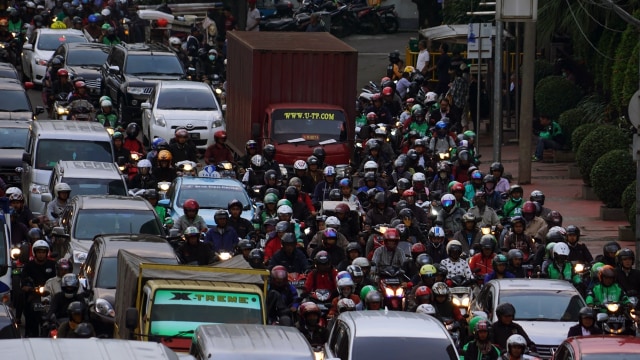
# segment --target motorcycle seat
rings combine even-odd
[[[377,9],[378,12],[383,11],[395,9],[395,5],[384,5],[377,7]]]

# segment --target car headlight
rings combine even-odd
[[[606,305],[607,310],[614,313],[618,311],[619,309],[619,304],[617,303],[610,303]]]
[[[101,298],[99,298],[98,300],[97,298],[95,305],[95,309],[96,313],[97,313],[104,316],[115,317],[115,312],[112,305],[106,300]]]
[[[142,95],[144,92],[145,88],[143,87],[127,87],[126,89],[127,93],[134,95]]]
[[[223,123],[221,119],[215,119],[212,123],[212,128],[218,128],[223,126]]]
[[[29,190],[32,194],[40,194],[47,193],[49,192],[48,188],[49,187],[45,185],[31,184]]]
[[[86,259],[87,255],[87,253],[83,251],[74,250],[73,253],[73,262],[77,264],[83,264]]]
[[[155,124],[159,126],[164,127],[166,126],[166,122],[164,118],[164,116],[160,115],[156,115],[155,114],[154,119]]]
[[[47,66],[48,62],[46,59],[42,59],[37,57],[35,59],[35,63],[38,65],[43,66]]]

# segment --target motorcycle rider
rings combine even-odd
[[[467,261],[461,257],[462,253],[462,244],[457,240],[452,240],[447,243],[446,248],[448,258],[442,260],[440,264],[446,268],[448,272],[447,279],[450,279],[458,276],[462,276],[468,281],[473,280],[473,274],[471,270]]]
[[[373,252],[372,262],[374,262],[379,270],[390,266],[397,267],[401,267],[406,256],[404,252],[401,248],[398,248],[399,237],[397,229],[393,228],[388,228],[384,234],[384,246],[379,247]]]
[[[532,201],[538,204],[540,208],[539,213],[536,215],[544,219],[546,219],[551,211],[552,210],[544,206],[545,198],[546,198],[543,192],[539,190],[533,190],[530,195],[530,201]]]
[[[62,182],[55,185],[54,190],[55,199],[47,205],[47,212],[46,214],[50,221],[57,223],[64,210],[68,204],[70,196],[72,189],[67,183]]]
[[[338,189],[338,184],[335,180],[336,172],[334,166],[327,166],[323,171],[324,176],[324,180],[319,182],[316,186],[314,191],[313,198],[314,201],[321,202],[329,199],[329,192],[333,189]]]
[[[213,251],[217,253],[222,252],[234,253],[235,248],[238,242],[238,236],[234,228],[228,225],[229,213],[225,210],[219,210],[215,212],[214,218],[216,225],[207,231],[206,235],[205,242],[211,245]]]
[[[272,268],[270,272],[269,290],[266,298],[268,323],[273,324],[277,323],[282,326],[293,326],[293,316],[298,310],[300,300],[296,288],[288,282],[288,274],[285,267],[279,265]]]
[[[615,270],[611,265],[604,265],[599,270],[598,275],[599,283],[594,286],[589,292],[585,300],[586,304],[591,307],[595,307],[602,306],[610,302],[617,302],[623,304],[628,304],[629,300],[620,285],[615,282],[616,277]],[[607,308],[602,308],[600,312],[606,312]]]
[[[79,100],[83,100],[90,101],[90,97],[87,90],[86,83],[82,80],[80,80],[76,79],[73,83],[74,88],[73,92],[69,94],[69,96],[67,100],[70,106],[72,102]]]
[[[321,310],[314,302],[303,302],[298,309],[299,320],[296,326],[312,347],[323,346],[328,341],[329,333],[326,328],[320,325]]]
[[[494,251],[496,247],[496,240],[494,236],[490,234],[482,236],[479,242],[480,251],[472,256],[469,262],[469,266],[472,272],[475,274],[483,277],[494,270],[493,261],[496,255]]]
[[[199,204],[196,200],[192,199],[186,199],[183,205],[184,214],[178,218],[173,227],[180,232],[184,232],[188,227],[193,226],[203,232],[209,231],[206,223],[202,216],[198,215],[199,208]]]
[[[113,110],[112,102],[108,99],[105,99],[100,102],[100,108],[96,115],[96,120],[104,126],[108,128],[115,128],[118,124],[118,116]]]
[[[157,181],[151,172],[152,165],[150,161],[146,159],[138,160],[137,167],[137,172],[135,176],[130,180],[129,187],[131,189],[151,189],[155,190],[157,186]],[[161,219],[165,219],[162,216]]]
[[[157,163],[157,167],[153,168],[152,173],[155,177],[158,182],[172,182],[177,176],[177,169],[171,166],[173,156],[169,150],[162,150],[158,152]]]
[[[464,322],[464,318],[458,308],[454,306],[451,300],[451,292],[449,287],[445,283],[441,282],[437,282],[432,286],[432,291],[434,296],[434,300],[432,304],[436,309],[436,317],[441,321],[448,318],[453,320],[459,323]]]
[[[525,256],[524,262],[528,262],[534,256],[535,252],[534,243],[530,236],[524,232],[526,221],[522,216],[516,216],[511,219],[512,231],[504,237],[503,243],[500,248],[505,251],[516,248],[522,250]]]
[[[7,196],[9,201],[9,205],[14,211],[18,221],[24,224],[28,228],[36,227],[35,218],[29,207],[25,205],[24,200],[24,196],[21,190],[15,187],[10,188],[6,189],[5,196]]]
[[[184,240],[176,251],[182,264],[188,264],[197,263],[197,265],[209,265],[212,261],[212,253],[210,245],[199,240],[200,239],[201,232],[196,226],[188,226],[184,232]]]
[[[570,327],[567,337],[582,336],[599,335],[603,333],[602,329],[601,329],[595,324],[596,316],[595,311],[587,306],[580,309],[578,316],[579,317],[578,324]]]
[[[387,205],[386,197],[384,192],[377,192],[372,201],[373,203],[371,209],[367,212],[365,221],[369,226],[373,226],[377,224],[389,224],[396,215],[395,211]]]
[[[502,216],[507,217],[522,216],[522,209],[524,202],[522,197],[523,193],[523,189],[520,185],[514,184],[509,189],[509,197],[502,207]]]
[[[127,125],[125,131],[126,137],[124,140],[123,147],[131,152],[136,152],[145,156],[146,152],[145,148],[141,142],[138,138],[140,127],[136,123],[132,122]]]
[[[269,268],[273,268],[277,266],[284,266],[289,273],[303,273],[307,271],[309,264],[303,251],[298,248],[296,239],[294,235],[290,233],[284,233],[280,240],[282,247],[281,249],[275,252],[269,260]]]
[[[528,336],[522,327],[513,321],[516,311],[514,306],[509,303],[501,303],[496,308],[496,313],[498,320],[492,324],[493,332],[493,343],[502,349],[506,348],[509,337],[515,334],[522,336],[525,340],[528,347],[533,351],[535,351],[535,344]]]
[[[372,105],[369,106],[365,111],[366,114],[372,113],[376,114],[378,119],[378,123],[381,123],[389,125],[392,124],[392,115],[393,117],[391,110],[387,106],[383,104],[383,99],[380,93],[374,93],[371,98]]]
[[[120,163],[120,158],[127,163],[131,162],[130,151],[123,147],[124,141],[124,135],[119,131],[115,131],[112,136],[112,140],[113,142],[115,159]]]
[[[227,161],[231,163],[234,163],[233,155],[229,147],[226,145],[227,135],[226,131],[222,130],[214,132],[214,144],[210,145],[206,150],[204,156],[206,164],[211,164],[216,165],[222,162]]]
[[[429,190],[432,192],[437,191],[446,192],[448,189],[448,185],[452,180],[451,173],[451,169],[446,162],[439,162],[437,166],[437,174],[429,184]]]
[[[638,296],[640,293],[640,270],[633,269],[633,265],[635,261],[635,255],[632,250],[625,248],[618,251],[616,255],[616,260],[617,264],[616,271],[616,281],[628,296]]]
[[[431,289],[436,282],[437,269],[434,265],[430,264],[425,264],[420,268],[419,273],[419,281],[415,283],[413,288],[409,297],[409,309],[414,308],[418,306],[418,297],[420,296],[418,293],[421,287],[425,287]],[[428,300],[432,300],[431,291],[429,291],[430,299]]]
[[[550,279],[560,279],[569,281],[576,285],[581,282],[580,276],[574,272],[574,269],[571,263],[568,259],[570,252],[569,246],[565,242],[555,243],[553,250],[553,260],[545,271]]]
[[[55,271],[56,263],[48,258],[49,251],[50,247],[45,240],[38,240],[32,244],[32,253],[33,259],[26,263],[23,268],[21,276],[21,284],[25,297],[25,304],[24,314],[26,322],[25,327],[25,337],[38,337],[40,320],[34,309],[33,305],[35,301],[39,301],[40,295],[34,291],[40,287],[44,286],[47,280],[55,276]]]
[[[596,256],[595,261],[604,263],[605,265],[616,266],[616,255],[617,251],[621,250],[620,245],[616,241],[612,241],[607,243],[603,247],[603,254]]]
[[[241,201],[237,199],[232,199],[228,204],[228,211],[230,215],[229,221],[229,225],[233,227],[240,238],[246,238],[249,232],[254,231],[253,225],[250,221],[241,217],[242,213],[244,207]]]
[[[486,195],[486,202],[487,206],[491,208],[497,212],[501,213],[504,203],[502,196],[502,192],[496,191],[495,187],[496,183],[495,177],[491,174],[487,174],[483,179],[483,190]]]
[[[60,283],[61,289],[62,291],[51,295],[51,302],[49,310],[45,318],[49,321],[54,322],[58,319],[66,318],[66,311],[71,302],[78,301],[85,301],[85,295],[79,292],[80,285],[77,274],[69,273],[63,276]]]
[[[349,299],[353,301],[357,310],[362,308],[361,300],[359,296],[355,292],[355,284],[352,278],[349,276],[339,279],[337,282],[337,286],[338,296],[332,300],[332,305],[328,313],[328,318],[333,318],[339,314],[338,307],[338,302],[343,299]]]
[[[318,251],[313,258],[315,267],[308,275],[304,285],[306,294],[310,294],[318,289],[326,289],[332,291],[332,297],[336,297],[335,289],[337,289],[336,277],[338,273],[336,269],[332,265],[330,257],[327,251]]]
[[[462,225],[461,220],[466,213],[462,208],[456,206],[457,202],[454,195],[450,194],[443,194],[441,200],[442,209],[438,213],[437,217],[436,222],[442,224],[446,234],[449,236],[451,236],[462,229]]]
[[[183,68],[186,69],[190,66],[190,60],[189,62],[188,56],[186,52],[182,47],[182,41],[177,37],[173,37],[173,36],[169,38],[169,44],[171,48],[181,62]]]
[[[504,173],[504,167],[502,163],[498,162],[493,162],[490,167],[490,172],[493,176],[495,180],[495,190],[502,193],[506,193],[510,191],[509,180],[503,177]]]
[[[524,359],[525,353],[527,349],[527,340],[523,336],[518,334],[514,334],[509,337],[506,342],[506,350],[504,354],[499,358],[502,360],[517,360]]]
[[[479,229],[476,225],[476,217],[472,212],[468,212],[463,215],[461,220],[463,227],[462,229],[453,234],[453,239],[458,240],[462,245],[462,252],[469,256],[473,256],[472,249],[476,252],[480,249],[477,249],[481,246],[480,241],[483,236]]]
[[[525,233],[529,235],[539,243],[542,243],[545,238],[548,228],[546,221],[543,219],[535,215],[536,213],[536,206],[534,202],[528,201],[523,204],[522,210],[522,216],[526,221]]]
[[[519,249],[509,249],[507,256],[509,263],[507,268],[510,273],[514,274],[515,278],[524,278],[528,275],[522,265],[523,260],[524,256],[523,252]]]
[[[238,162],[238,170],[239,174],[245,174],[246,170],[250,168],[251,164],[251,159],[254,155],[258,154],[258,143],[254,140],[248,140],[245,145],[245,155],[241,156]],[[297,169],[296,165],[297,161],[294,165],[294,168]],[[305,163],[305,171],[306,169],[306,161]],[[296,175],[300,178],[302,176]]]
[[[476,359],[489,360],[498,360],[500,357],[500,351],[496,346],[491,343],[490,337],[491,323],[483,317],[475,316],[469,323],[469,329],[474,338],[463,346],[460,356],[461,360],[467,359],[468,360]]]
[[[101,35],[98,41],[99,42],[103,44],[113,46],[113,45],[117,45],[121,43],[120,39],[115,32],[115,29],[110,25],[106,23],[102,25],[101,30]]]
[[[567,239],[567,243],[570,249],[568,261],[575,262],[575,261],[580,262],[584,264],[589,264],[593,261],[593,257],[585,244],[579,242],[580,238],[580,230],[577,226],[573,225],[566,226]]]
[[[492,261],[492,265],[493,271],[485,275],[484,279],[484,283],[488,283],[490,281],[494,279],[515,278],[515,275],[509,272],[507,269],[508,257],[502,254],[497,254]]]
[[[174,133],[175,137],[170,141],[169,150],[171,153],[173,158],[173,162],[176,163],[186,160],[196,162],[198,161],[197,156],[197,149],[193,142],[189,141],[189,134],[187,130],[182,127],[177,127]],[[208,161],[207,164],[211,164]]]
[[[431,256],[434,262],[439,264],[443,260],[447,257],[446,249],[443,245],[445,241],[445,232],[443,228],[439,226],[434,226],[429,230],[427,248],[427,254]]]
[[[346,255],[345,250],[343,247],[337,245],[338,237],[338,231],[333,228],[329,227],[323,231],[322,239],[322,243],[320,247],[315,248],[311,254],[311,258],[315,258],[315,255],[322,251],[326,252],[330,255],[331,263],[336,268],[340,263],[346,259]]]
[[[61,281],[63,276],[72,272],[72,265],[69,260],[65,258],[60,258],[56,263],[56,276],[53,277],[47,280],[44,286],[47,296],[43,297],[42,301],[46,303],[46,302],[50,302],[51,296],[56,294],[62,292]]]
[[[95,337],[95,331],[90,323],[86,322],[88,317],[86,313],[86,305],[81,301],[73,301],[67,308],[67,312],[69,320],[60,325],[57,331],[57,338],[78,338]],[[84,334],[85,332],[89,334]]]
[[[444,118],[435,124],[435,132],[430,140],[428,148],[434,154],[450,154],[451,150],[455,149],[456,147],[455,141],[453,140],[449,134],[448,125]]]
[[[167,215],[165,206],[158,205],[159,195],[155,188],[147,188],[144,192],[142,196],[153,206],[154,210],[158,216],[163,222],[166,226]]]

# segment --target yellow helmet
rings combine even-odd
[[[426,264],[421,267],[419,271],[421,276],[425,276],[434,277],[437,272],[437,270],[434,265],[430,264]]]
[[[171,161],[172,159],[172,154],[167,150],[161,150],[158,154],[158,161]]]
[[[415,72],[415,68],[414,67],[409,65],[410,66],[405,66],[403,73],[404,72],[413,73]]]
[[[63,22],[59,21],[55,21],[51,26],[51,29],[65,29],[67,28],[65,24]]]

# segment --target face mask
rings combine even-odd
[[[208,56],[210,61],[214,61],[216,57],[214,56],[216,55],[210,55]]]

